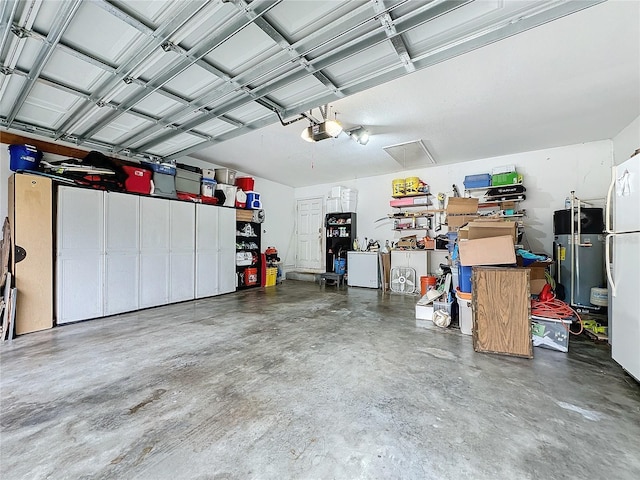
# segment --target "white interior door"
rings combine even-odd
[[[323,197],[303,199],[297,201],[296,235],[296,268],[304,270],[322,270],[323,244],[323,226],[324,222],[323,209]]]
[[[105,197],[105,272],[104,301],[105,316],[139,309],[139,197],[132,195],[113,192],[106,192]]]

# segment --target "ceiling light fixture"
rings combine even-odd
[[[358,126],[345,131],[348,135],[358,143],[362,145],[366,145],[370,138],[370,133],[362,126]]]
[[[304,129],[301,134],[301,138],[309,142],[315,142],[329,138],[336,138],[343,130],[341,124],[336,120],[327,120],[328,104],[323,107],[319,107],[322,117],[322,122],[314,121],[310,119],[311,125]],[[311,110],[309,113],[309,117],[311,117]]]

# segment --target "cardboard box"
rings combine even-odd
[[[486,238],[509,235],[513,238],[514,245],[517,241],[517,231],[515,222],[498,220],[494,220],[492,221],[474,221],[468,225],[468,232],[469,230],[468,239],[470,240]]]
[[[447,215],[447,223],[450,228],[454,231],[458,228],[468,223],[473,221],[479,217],[476,215]]]
[[[446,210],[447,215],[463,215],[476,214],[478,209],[478,198],[449,197],[447,205]]]
[[[469,238],[469,228],[470,227],[466,226],[461,228],[458,230],[458,240],[468,240]]]
[[[550,259],[545,261],[537,261],[530,264],[526,267],[522,267],[523,261],[522,257],[518,256],[517,259],[517,265],[522,268],[530,268],[530,290],[531,294],[538,295],[542,290],[547,282],[546,275],[547,268],[554,264],[554,261]]]
[[[466,266],[491,265],[499,265],[516,264],[516,258],[513,237],[509,235],[494,237],[470,240],[459,242],[459,252],[461,265]]]

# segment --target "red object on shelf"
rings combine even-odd
[[[146,194],[150,194],[151,190],[151,185],[152,171],[144,168],[133,166],[123,165],[122,167],[128,176],[125,182],[125,188],[127,192]]]
[[[254,178],[252,177],[240,177],[236,178],[236,186],[240,189],[244,191],[244,192],[253,191],[254,185]]]
[[[252,286],[257,284],[258,282],[258,269],[254,267],[249,267],[245,269],[245,285],[248,286]]]
[[[200,195],[195,194],[186,192],[177,192],[177,199],[182,200],[195,202],[199,202],[202,200],[201,199]]]
[[[218,199],[217,197],[213,197],[201,196],[200,198],[202,203],[205,204],[209,204],[214,205],[218,203]]]

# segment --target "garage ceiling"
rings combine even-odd
[[[301,186],[398,171],[421,164],[419,159],[392,158],[384,147],[420,141],[437,165],[604,138],[614,135],[640,113],[638,2],[465,0],[419,1],[398,0],[132,1],[81,0],[6,1],[1,2],[0,126],[120,156],[177,159],[188,156],[293,186]],[[346,129],[362,125],[373,135],[368,145],[359,145],[345,134],[313,144],[299,139],[302,129],[323,118],[318,107],[329,104],[328,117],[337,119]]]

